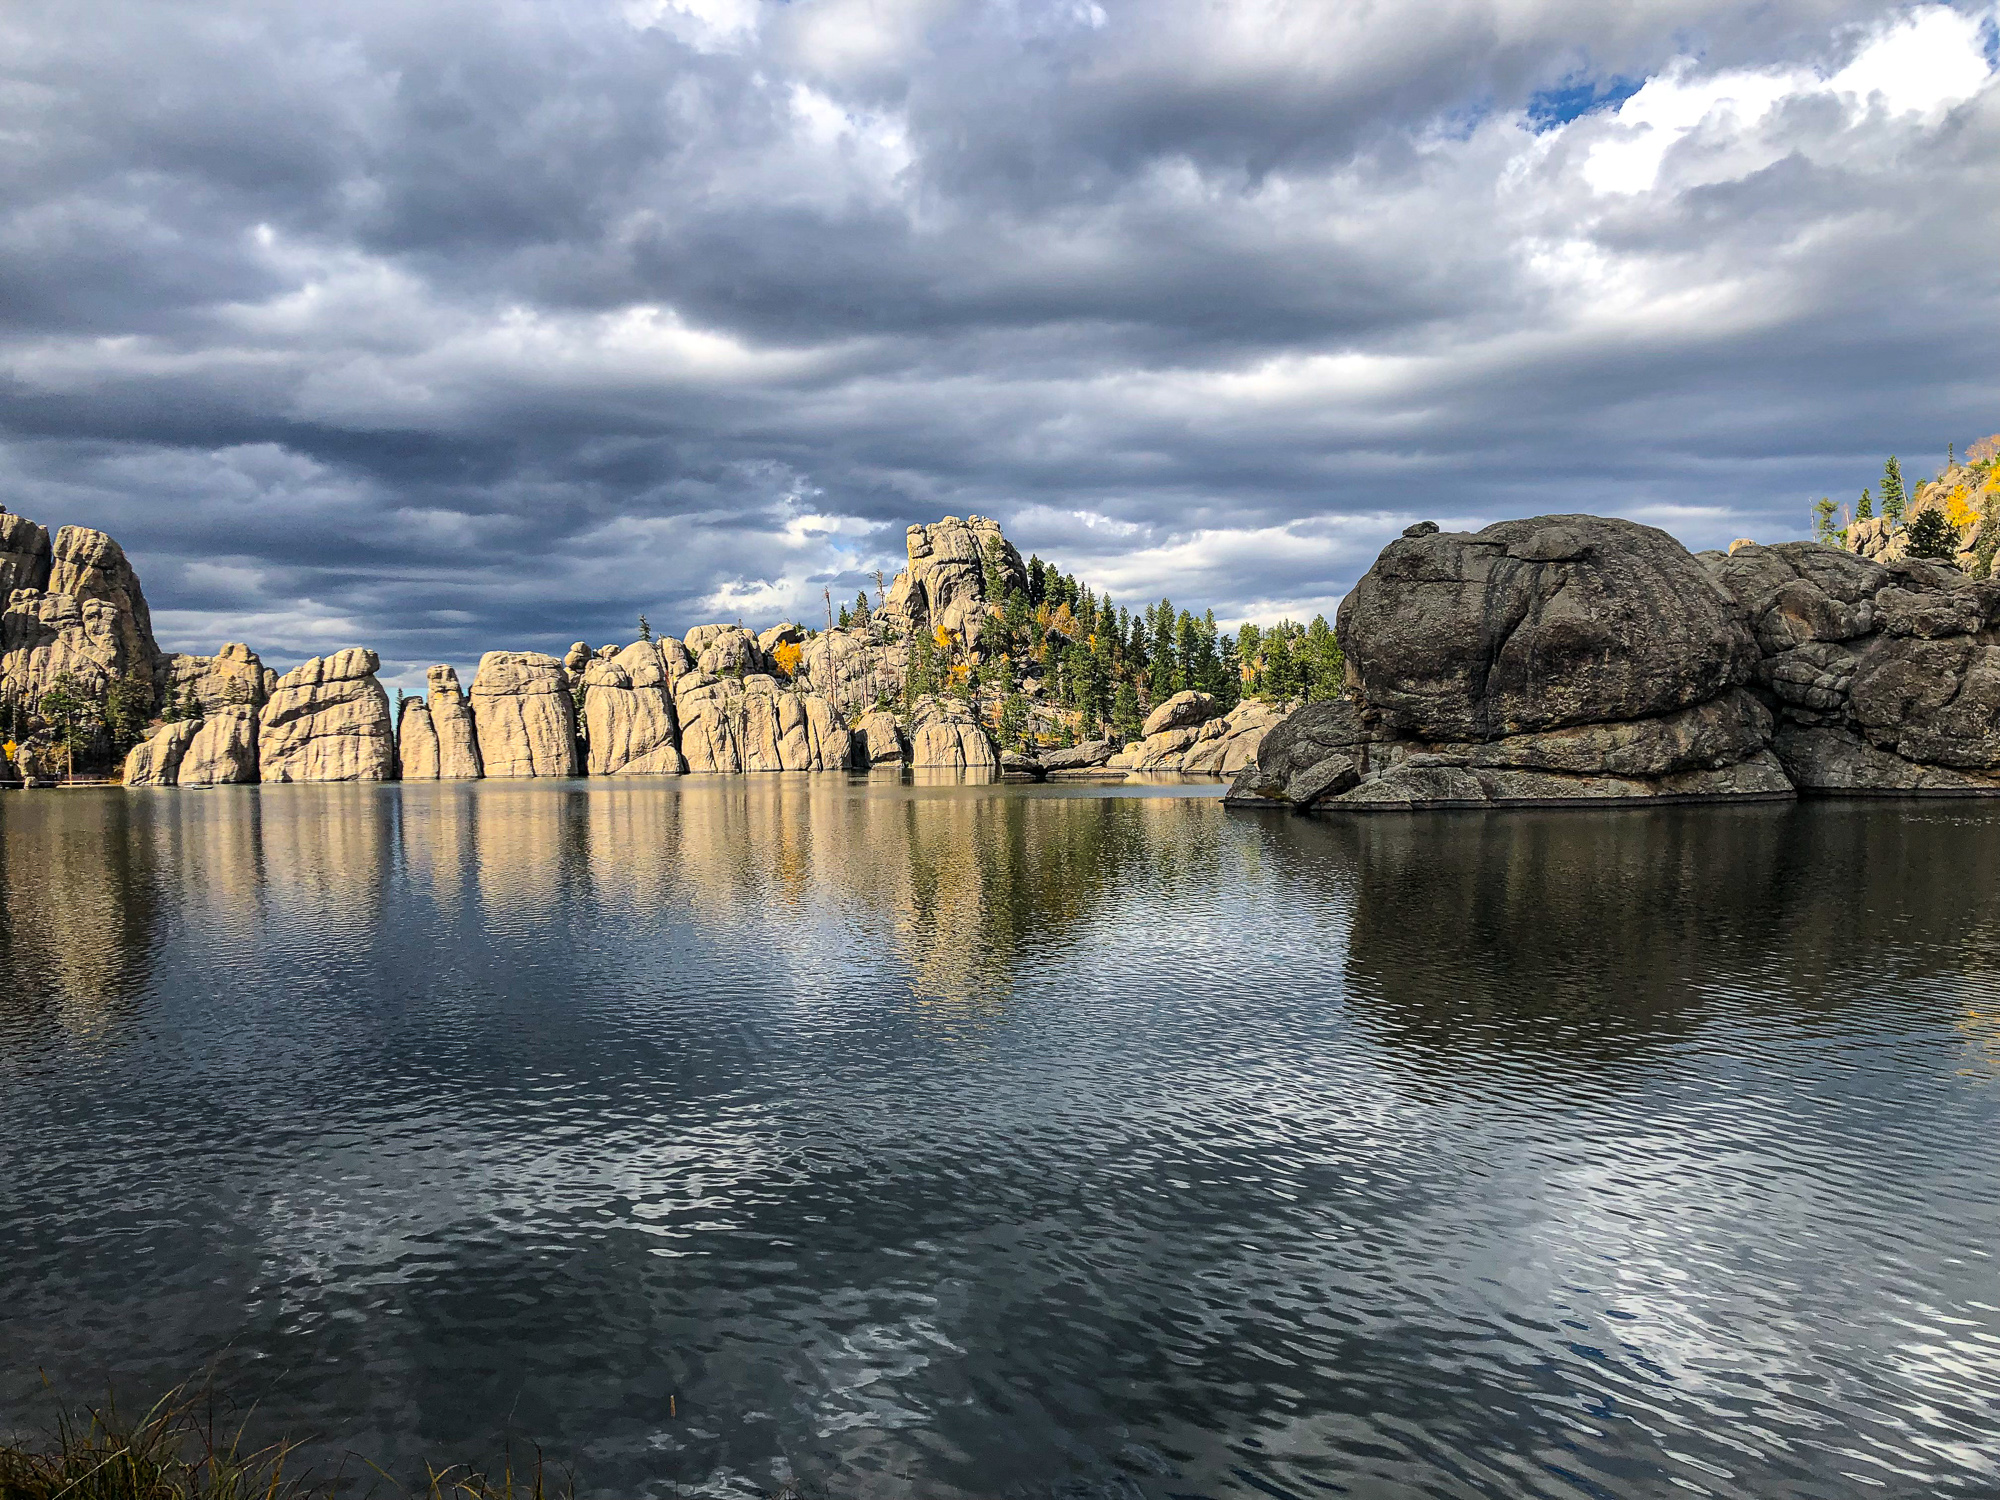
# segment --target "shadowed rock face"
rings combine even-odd
[[[2000,581],[1972,583],[1955,567],[1909,560],[1884,564],[1815,543],[1751,544],[1695,558],[1652,529],[1586,516],[1506,523],[1466,539],[1417,528],[1389,548],[1340,611],[1353,691],[1341,701],[1309,705],[1268,735],[1254,765],[1232,787],[1232,801],[1310,807],[1422,807],[1518,802],[1761,797],[1816,793],[2000,793]]]
[[[1740,614],[1698,561],[1667,533],[1627,521],[1587,516],[1552,516],[1495,524],[1476,534],[1430,532],[1393,541],[1340,605],[1338,632],[1360,695],[1389,727],[1411,737],[1438,740],[1484,740],[1529,731],[1663,714],[1701,703],[1751,676],[1757,652]]]
[[[1778,716],[1772,747],[1800,790],[1830,793],[2000,791],[2000,580],[1971,581],[1954,567],[1909,558],[1884,564],[1810,542],[1739,548],[1732,555],[1704,554],[1703,559],[1746,614],[1762,652],[1755,683]]]

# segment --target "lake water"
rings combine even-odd
[[[40,1370],[68,1394],[145,1393],[204,1370],[272,1427],[325,1436],[395,1470],[534,1442],[589,1495],[762,1494],[788,1482],[826,1496],[1993,1496],[2000,1478],[2000,806],[1933,802],[1391,816],[1336,823],[1224,811],[1213,788],[976,788],[760,776],[733,780],[0,794],[0,1430],[44,1421]]]

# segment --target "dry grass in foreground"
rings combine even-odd
[[[231,1432],[219,1424],[212,1395],[183,1386],[169,1393],[136,1420],[123,1419],[113,1403],[60,1414],[52,1443],[39,1449],[0,1445],[0,1500],[325,1500],[356,1491],[352,1477],[341,1473],[322,1478],[296,1466],[300,1445],[285,1441],[249,1450],[242,1425]],[[404,1490],[376,1472],[378,1484],[364,1487],[433,1500],[553,1500],[570,1495],[570,1487],[547,1491],[539,1455],[532,1471],[517,1474],[510,1461],[495,1475],[462,1466],[426,1470],[420,1489]]]

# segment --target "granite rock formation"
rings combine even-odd
[[[590,775],[679,775],[689,768],[679,746],[679,733],[667,667],[658,643],[640,640],[611,656],[592,660],[583,673],[583,714]]]
[[[1886,564],[1813,543],[1788,543],[1702,556],[1720,583],[1745,612],[1761,651],[1754,684],[1778,717],[1772,748],[1801,792],[2000,792],[2000,580],[1973,581],[1952,565],[1906,558]]]
[[[0,705],[31,713],[60,677],[67,676],[85,694],[101,694],[114,682],[138,683],[145,694],[156,696],[165,661],[152,635],[149,610],[136,576],[118,544],[104,533],[81,527],[63,526],[51,548],[44,528],[24,518],[0,513],[0,570],[19,584],[5,595],[5,614],[0,616]]]
[[[438,739],[426,698],[409,697],[397,704],[396,729],[399,778],[405,781],[437,780],[440,776],[440,757]]]
[[[483,655],[469,693],[483,775],[488,778],[571,777],[580,774],[579,749],[574,706],[563,663],[546,653],[494,651]]]
[[[51,543],[46,527],[26,517],[10,513],[0,505],[0,603],[4,603],[16,588],[40,592],[47,588],[52,565]]]
[[[201,710],[207,711],[233,705],[259,709],[276,683],[277,673],[265,667],[256,653],[244,643],[227,643],[213,656],[166,654],[161,687],[167,697],[184,703],[190,695]]]
[[[1387,550],[1342,606],[1339,629],[1351,676],[1348,696],[1307,705],[1275,728],[1232,788],[1231,802],[1311,808],[1402,808],[1548,802],[1781,797],[1795,794],[2000,793],[2000,582],[1971,581],[1956,566],[1906,559],[1885,564],[1817,543],[1743,544],[1695,558],[1652,529],[1600,518],[1567,516],[1505,523],[1468,538],[1415,529]]]
[[[894,715],[878,710],[871,710],[857,719],[853,731],[853,764],[861,770],[891,764],[901,765],[909,747]]]
[[[259,708],[243,703],[227,703],[207,712],[199,722],[178,767],[175,783],[181,786],[201,786],[253,783],[260,779],[259,748]]]
[[[1244,700],[1224,715],[1211,699],[1202,719],[1151,732],[1110,759],[1111,767],[1149,773],[1169,773],[1229,778],[1253,764],[1265,735],[1286,717],[1286,708],[1257,700]],[[1186,718],[1191,710],[1183,710],[1181,716]]]
[[[924,696],[913,706],[910,765],[919,768],[998,773],[1000,759],[993,741],[966,705],[954,698]]]
[[[940,628],[970,644],[989,604],[1002,604],[1009,587],[1027,591],[1026,569],[1016,549],[1006,540],[997,522],[977,516],[964,519],[949,516],[932,525],[911,525],[906,532],[907,570],[897,575],[884,606],[884,614],[903,631]],[[986,586],[986,567],[989,547],[995,555],[1001,586],[991,597]]]
[[[350,647],[322,658],[316,656],[280,677],[260,712],[256,731],[259,779],[269,782],[380,781],[395,778],[396,750],[388,699],[375,676],[380,664],[375,651]]]
[[[178,784],[179,769],[200,726],[193,721],[179,721],[162,725],[128,752],[123,769],[123,781],[126,786],[172,786]]]

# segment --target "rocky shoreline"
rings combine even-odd
[[[130,749],[114,758],[126,786],[757,773],[915,767],[1014,780],[1158,773],[1226,779],[1246,767],[1286,706],[1184,689],[1151,706],[1129,741],[1074,739],[1083,715],[1021,696],[1027,722],[1001,750],[1003,706],[996,692],[977,688],[981,667],[1003,660],[990,632],[1025,600],[1031,572],[994,522],[975,516],[907,528],[908,563],[874,608],[821,632],[784,622],[757,633],[739,624],[703,624],[685,634],[595,647],[577,641],[563,657],[532,651],[487,651],[467,688],[452,665],[430,666],[424,696],[389,700],[376,651],[350,646],[277,674],[242,642],[203,657],[160,650],[137,573],[114,538],[84,527],[47,528],[0,508],[0,711],[23,730],[10,755],[15,778],[30,785],[54,778],[63,734],[60,704],[81,701],[96,715],[91,732],[108,740],[120,714],[131,720]],[[1035,633],[1071,652],[1085,633],[1062,604]],[[1034,665],[1015,695],[1041,691]]]
[[[1973,580],[1952,563],[1905,558],[1881,562],[1821,543],[1735,544],[1726,552],[1690,553],[1667,533],[1629,521],[1561,514],[1500,523],[1476,533],[1447,533],[1425,522],[1390,544],[1343,602],[1336,627],[1349,674],[1343,696],[1304,706],[1268,735],[1227,796],[1230,805],[1314,812],[1768,800],[1804,796],[2000,794],[2000,580]]]

